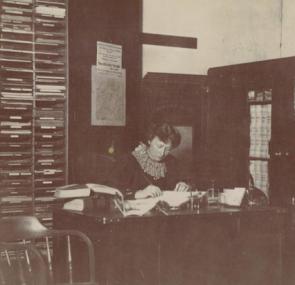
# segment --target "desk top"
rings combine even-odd
[[[196,218],[212,217],[221,216],[219,217],[228,216],[236,216],[255,215],[259,213],[263,214],[276,214],[281,215],[286,214],[286,209],[278,207],[248,207],[244,208],[234,207],[228,207],[221,205],[210,205],[203,208],[191,210],[192,209],[183,209],[163,210],[156,207],[156,208],[146,214],[142,216],[129,216],[125,217],[118,211],[113,210],[106,213],[99,212],[94,210],[78,211],[67,210],[61,209],[56,211],[57,216],[60,214],[75,217],[82,217],[93,219],[98,223],[106,224],[122,222],[125,221],[153,219],[157,218],[157,219],[161,218],[193,216]]]

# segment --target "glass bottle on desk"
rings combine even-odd
[[[210,198],[214,197],[215,187],[215,180],[213,179],[211,179],[211,185],[209,189],[207,191],[209,199]]]
[[[209,189],[207,190],[207,194],[208,204],[212,204],[215,200],[215,180],[213,179],[211,179],[211,185]]]
[[[192,194],[192,189],[190,189],[189,194],[190,192],[189,204],[189,208],[192,212],[194,209],[194,205],[195,203],[194,198]]]

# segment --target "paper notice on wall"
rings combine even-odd
[[[96,61],[97,69],[100,71],[116,73],[121,73],[122,65],[122,46],[120,45],[113,44],[97,41],[97,63]]]
[[[126,84],[125,82],[126,74],[124,69],[121,70],[120,74],[108,73],[101,71],[97,70],[96,66],[92,66],[92,91],[91,114],[91,124],[99,126],[124,126],[126,122]]]

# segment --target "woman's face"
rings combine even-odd
[[[166,143],[159,139],[159,137],[155,136],[150,142],[149,140],[149,145],[147,151],[149,156],[152,160],[159,161],[163,160],[169,153],[172,148],[172,146],[171,142]]]

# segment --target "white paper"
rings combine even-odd
[[[97,69],[100,71],[115,73],[117,72],[120,73],[122,68],[122,47],[123,46],[114,44],[97,41]]]

